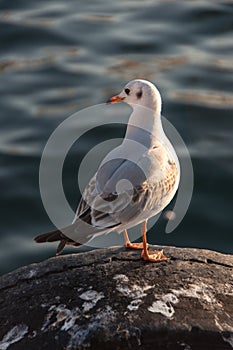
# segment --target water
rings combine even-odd
[[[78,110],[102,102],[120,90],[127,81],[138,77],[150,80],[158,86],[163,98],[163,113],[173,124],[186,142],[192,157],[195,177],[194,195],[188,212],[180,226],[170,236],[164,233],[166,222],[162,217],[148,235],[149,241],[161,244],[207,248],[227,253],[233,253],[232,197],[233,150],[232,128],[233,124],[232,113],[233,100],[232,87],[232,1],[113,1],[103,0],[98,2],[49,0],[37,2],[27,0],[10,2],[1,0],[0,25],[0,79],[0,139],[1,219],[0,254],[1,273],[7,272],[17,267],[53,256],[56,247],[52,245],[36,245],[32,239],[38,233],[54,229],[41,203],[38,180],[38,172],[41,153],[50,134],[66,117]],[[88,150],[93,139],[97,143],[103,140],[104,135],[123,135],[123,130],[110,125],[106,130],[96,130],[75,149],[76,153],[67,162],[64,174],[64,185],[71,204],[75,207],[78,199],[73,190],[76,180],[78,163]]]

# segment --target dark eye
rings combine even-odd
[[[129,95],[130,91],[131,90],[127,88],[124,90],[127,95]]]

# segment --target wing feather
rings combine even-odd
[[[76,219],[80,219],[93,226],[99,228],[108,229],[116,228],[134,219],[144,211],[154,211],[160,208],[161,204],[164,199],[172,189],[176,181],[178,171],[175,163],[165,159],[162,163],[160,159],[160,164],[165,164],[163,169],[159,168],[158,170],[154,167],[146,174],[143,172],[141,167],[127,159],[113,159],[103,164],[90,181],[85,189],[77,210]],[[156,167],[155,157],[151,153],[146,157],[141,157],[137,163],[144,162],[149,170],[151,161]],[[117,193],[117,185],[123,180],[127,180],[131,186]]]

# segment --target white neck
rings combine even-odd
[[[145,147],[150,148],[154,146],[156,142],[164,138],[164,133],[161,121],[161,114],[151,109],[138,105],[133,105],[133,111],[129,119],[129,120],[126,132],[125,139],[130,139],[138,142],[144,145]]]

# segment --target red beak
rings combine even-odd
[[[116,95],[112,97],[107,101],[107,103],[112,104],[122,102],[125,98],[126,97],[121,97],[117,95]]]

